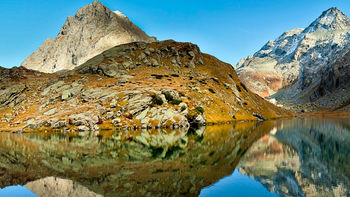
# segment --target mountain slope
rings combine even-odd
[[[337,59],[337,61],[330,66],[322,75],[320,83],[316,87],[303,96],[309,98],[312,102],[316,103],[320,106],[329,107],[335,107],[335,111],[336,110],[344,109],[342,110],[350,111],[350,67],[350,50],[345,55]]]
[[[8,131],[41,129],[52,130],[75,130],[82,131],[86,130],[140,128],[174,128],[209,123],[224,123],[229,121],[267,119],[291,115],[291,113],[275,106],[248,90],[238,78],[232,66],[220,61],[214,57],[200,52],[198,46],[190,43],[180,43],[171,41],[149,43],[139,42],[126,44],[114,47],[93,58],[71,71],[61,72],[50,74],[35,72],[20,68],[19,76],[8,75],[5,83],[1,84],[0,114],[3,118],[0,123],[2,130]]]
[[[257,52],[245,59],[242,59],[236,66],[238,74],[244,83],[254,92],[261,96],[266,97],[273,95],[278,99],[296,99],[303,91],[309,91],[320,82],[322,75],[332,63],[334,63],[338,58],[343,56],[347,51],[350,39],[350,19],[336,8],[332,8],[323,12],[314,22],[304,29],[297,28],[286,32],[274,41],[270,41]]]
[[[136,41],[140,41],[151,42],[157,39],[148,36],[148,35],[135,25],[125,16],[120,11],[113,12],[98,1],[94,1],[94,2],[78,10],[78,11],[74,17],[69,16],[55,39],[49,38],[32,54],[24,60],[21,66],[42,72],[50,73],[62,70],[70,70],[83,63],[89,59],[108,49],[117,45],[123,44]]]

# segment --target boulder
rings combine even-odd
[[[53,129],[62,129],[66,127],[67,127],[67,123],[66,120],[59,120],[55,122],[54,122],[51,124]]]
[[[202,126],[206,125],[206,120],[204,114],[201,114],[197,115],[197,116],[193,121],[191,124],[198,126]]]
[[[43,113],[44,116],[49,116],[54,114],[55,113],[56,113],[57,108],[53,108]]]
[[[77,131],[81,132],[90,131],[90,128],[88,126],[84,125],[80,125],[80,127],[79,125]]]
[[[120,118],[116,118],[112,120],[112,123],[114,127],[121,127],[122,126],[121,121],[121,119]]]
[[[105,118],[107,119],[105,120],[110,120],[115,118],[115,116],[113,112],[107,112]]]

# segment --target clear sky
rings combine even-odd
[[[202,51],[213,55],[224,61],[235,65],[241,58],[245,57],[259,49],[268,41],[276,38],[285,31],[298,27],[306,27],[325,10],[331,7],[337,7],[347,15],[350,16],[350,0],[210,0],[178,0],[174,1],[164,0],[103,0],[101,1],[113,11],[118,10],[122,12],[147,33],[152,36],[156,36],[158,40],[173,39],[177,41],[186,41],[198,44]],[[46,38],[56,36],[68,15],[73,16],[79,8],[92,2],[91,0],[0,0],[0,66],[9,67],[17,66],[41,45]]]

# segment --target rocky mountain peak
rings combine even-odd
[[[49,73],[56,72],[62,70],[71,70],[104,51],[115,46],[127,43],[140,41],[147,42],[153,42],[157,40],[153,37],[150,37],[119,11],[114,12],[100,2],[95,0],[94,2],[79,9],[76,14],[72,17],[69,16],[59,32],[56,38],[52,39],[52,38],[47,39],[38,50],[25,59],[21,66],[34,70]]]
[[[315,86],[320,80],[322,74],[332,62],[345,53],[350,45],[350,19],[339,10],[334,7],[325,11],[305,29],[297,28],[286,32],[276,39],[267,43],[258,51],[251,56],[240,61],[236,67],[239,75],[249,88],[263,97],[273,96],[280,99],[288,99],[298,97],[301,92],[305,92]]]
[[[333,7],[325,11],[307,28],[305,30],[306,33],[310,33],[315,31],[319,29],[332,30],[341,30],[346,29],[350,27],[350,19],[343,13],[338,9],[335,7]]]
[[[94,1],[94,2],[79,9],[77,13],[76,14],[77,17],[82,16],[88,15],[105,14],[107,15],[111,13],[111,10],[100,2],[101,1]]]
[[[72,17],[68,16],[66,21],[64,25],[62,27],[60,32],[57,36],[66,35],[70,33],[75,33],[74,31],[70,31],[68,30],[76,28],[76,26],[80,26],[82,27],[87,25],[87,24],[91,26],[95,26],[95,28],[99,28],[100,26],[104,26],[109,23],[112,22],[113,18],[116,18],[116,16],[120,16],[113,12],[99,1],[94,1],[94,2],[79,9],[76,14]]]

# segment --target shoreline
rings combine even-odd
[[[143,128],[135,126],[110,128],[101,128],[96,131],[92,130],[86,131],[58,129],[40,129],[21,131],[12,131],[0,130],[0,132],[5,133],[43,133],[41,132],[50,133],[83,133],[94,132],[99,133],[97,132],[114,131],[141,131],[164,130],[180,130],[195,131],[199,128],[205,127],[226,125],[235,124],[254,122],[258,123],[261,122],[271,121],[286,120],[296,119],[309,118],[323,119],[332,118],[330,119],[337,118],[346,119],[350,118],[350,112],[341,112],[343,113],[335,112],[329,112],[325,113],[321,112],[317,112],[315,113],[296,114],[293,116],[287,116],[276,118],[271,118],[263,120],[254,120],[250,119],[244,120],[239,120],[224,122],[207,122],[206,124],[186,126],[172,127],[151,127]]]

